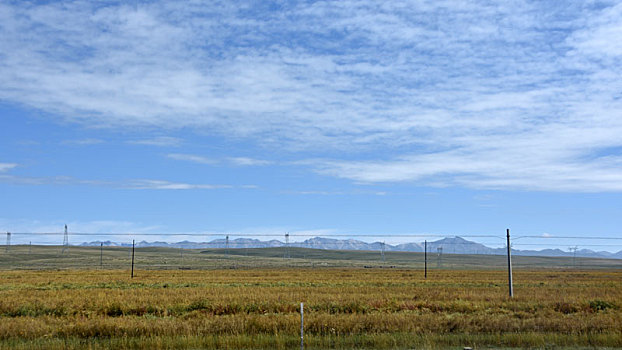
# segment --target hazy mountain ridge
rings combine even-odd
[[[427,250],[429,254],[472,254],[495,255],[506,255],[506,248],[492,248],[485,245],[456,236],[457,237],[449,237],[427,243]],[[340,250],[382,250],[383,242],[370,243],[354,239],[338,239],[318,237],[314,237],[301,242],[290,242],[290,246],[317,249]],[[165,247],[189,249],[228,248],[226,239],[217,239],[207,242],[199,242],[183,241],[172,243],[157,241],[152,242],[142,241],[136,243],[136,247]],[[287,243],[277,240],[262,241],[258,239],[244,238],[230,239],[228,247],[232,249],[284,247]],[[571,257],[575,254],[570,251],[564,251],[560,249],[526,250],[512,249],[512,255],[532,256]],[[575,251],[577,257],[622,259],[622,251],[615,253],[585,249]],[[395,251],[424,252],[424,244],[413,242],[394,245],[384,244],[385,251]],[[103,242],[103,246],[115,246],[128,247],[132,244],[111,242],[113,241],[100,241],[84,242],[79,246],[100,246]]]

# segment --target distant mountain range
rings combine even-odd
[[[469,254],[506,255],[506,248],[491,248],[479,243],[467,240],[456,236],[433,241],[427,243],[427,249],[429,253],[438,254]],[[377,242],[369,243],[353,239],[335,239],[319,237],[314,237],[301,242],[291,242],[290,246],[316,249],[339,250],[359,250],[378,251],[383,249],[383,242]],[[151,242],[142,241],[137,243],[136,247],[165,247],[191,249],[226,248],[227,244],[226,239],[218,239],[207,242],[196,242],[184,241],[173,243],[155,241]],[[278,240],[261,241],[257,239],[243,238],[229,240],[229,248],[258,248],[283,247],[287,244]],[[530,250],[522,250],[512,249],[512,255],[533,256],[572,257],[575,253],[558,249]],[[622,251],[615,253],[603,251],[594,251],[587,249],[576,250],[576,256],[580,257],[622,259]],[[396,245],[384,244],[385,251],[424,252],[424,246],[419,243],[405,243]],[[120,244],[109,241],[93,241],[80,244],[82,246],[98,246],[102,243],[106,246],[132,246],[128,244]]]

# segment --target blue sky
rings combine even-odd
[[[388,242],[423,240],[398,235],[502,235],[508,226],[518,235],[620,238],[619,220],[622,213],[622,5],[612,1],[554,2],[401,1],[273,2],[9,2],[0,3],[0,194],[0,230],[16,232],[60,232],[66,222],[74,232],[96,232],[243,234],[378,235]],[[570,245],[604,244],[606,250],[622,250],[620,241],[546,239],[564,248]],[[13,240],[44,240],[48,237],[17,237]]]

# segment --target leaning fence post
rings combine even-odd
[[[301,303],[300,306],[301,324],[300,333],[300,337],[301,341],[300,344],[301,350],[304,350],[304,312],[303,303]]]
[[[511,230],[507,229],[507,253],[508,271],[508,275],[509,295],[511,299],[513,296],[513,289],[512,274],[511,253],[510,235],[510,231]]]

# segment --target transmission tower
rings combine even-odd
[[[289,239],[289,233],[286,233],[285,236],[286,246],[286,250],[284,255],[284,259],[285,258],[289,259],[290,257]]]
[[[575,265],[576,259],[576,252],[578,248],[577,246],[573,247],[570,247],[569,250],[573,252],[573,267],[577,266]]]
[[[6,252],[8,253],[10,250],[11,238],[11,234],[12,233],[8,232],[5,234],[7,235],[6,240]]]
[[[437,247],[437,268],[440,268],[442,263],[442,254],[443,250],[442,245],[441,247]]]
[[[69,247],[68,238],[68,229],[66,223],[64,227],[64,232],[63,247],[61,253],[69,252],[68,251]]]
[[[225,249],[225,256],[228,257],[229,253],[229,235],[226,236]]]
[[[381,255],[382,261],[384,264],[385,260],[385,243],[384,241],[380,243],[381,245]]]

